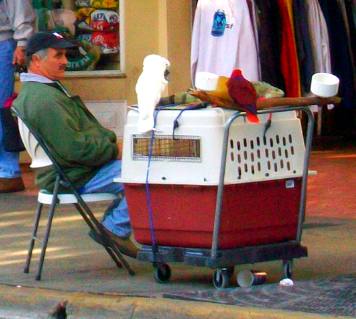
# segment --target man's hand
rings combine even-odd
[[[13,64],[24,65],[25,63],[25,47],[23,46],[17,46],[14,52],[13,59]]]

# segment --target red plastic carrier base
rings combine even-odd
[[[296,238],[301,189],[301,177],[287,180],[279,180],[229,185],[224,185],[223,202],[219,240],[219,249],[225,249],[288,241]],[[156,185],[150,183],[151,203],[153,211],[154,234],[158,245],[175,247],[198,248],[211,248],[217,193],[217,186]],[[135,239],[142,244],[151,245],[151,237],[149,223],[149,215],[146,203],[145,184],[128,184],[124,186]]]

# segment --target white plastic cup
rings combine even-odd
[[[207,72],[197,72],[195,80],[195,87],[200,90],[207,91],[213,91],[216,89],[218,82],[218,80],[219,76],[213,73]]]
[[[265,272],[253,270],[243,270],[237,274],[237,282],[240,287],[246,288],[251,287],[255,285],[260,285],[266,282],[267,277],[267,273]]]
[[[339,78],[332,74],[328,73],[317,73],[312,76],[311,87],[311,91],[314,95],[325,98],[330,97],[337,95],[339,86]]]

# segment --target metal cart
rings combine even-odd
[[[221,225],[223,220],[222,211],[224,195],[224,189],[231,186],[226,185],[225,173],[230,144],[234,144],[229,138],[230,129],[235,121],[243,121],[244,113],[236,111],[232,112],[226,121],[223,128],[223,135],[222,148],[218,181],[212,234],[210,242],[212,247],[199,247],[199,243],[194,247],[187,247],[183,245],[160,244],[159,239],[157,243],[150,229],[150,239],[143,243],[137,258],[142,261],[152,262],[154,269],[154,277],[157,282],[163,283],[168,281],[171,276],[170,262],[181,262],[189,265],[200,266],[206,266],[214,269],[213,283],[216,288],[223,288],[228,287],[236,265],[278,260],[282,260],[283,272],[283,277],[288,278],[292,277],[292,269],[293,259],[307,256],[307,248],[301,245],[302,227],[305,215],[306,195],[308,168],[313,132],[314,120],[313,115],[307,106],[286,106],[257,111],[260,117],[266,116],[270,113],[274,116],[285,112],[298,111],[306,114],[307,120],[305,139],[305,150],[300,169],[301,173],[299,186],[294,185],[293,179],[282,180],[283,188],[288,188],[288,183],[292,182],[292,187],[299,187],[301,191],[296,193],[298,206],[295,213],[296,221],[292,237],[287,235],[284,241],[283,236],[274,242],[261,240],[256,244],[246,244],[234,246],[235,242],[221,245]],[[145,186],[134,178],[130,178],[130,168],[125,167],[125,156],[123,162],[123,175],[127,175],[117,180],[125,184],[125,190],[128,201],[130,216],[132,213],[131,206],[139,197],[137,191],[131,192],[130,188],[135,188],[138,184]],[[134,143],[138,141],[128,140],[124,139],[124,152],[135,158]],[[140,160],[139,165],[143,165],[148,157],[136,158]],[[165,185],[170,183],[169,178],[161,177]],[[139,136],[125,130],[125,135]],[[244,145],[240,145],[239,151],[242,155]],[[236,201],[244,202],[244,198],[236,198]],[[132,219],[143,218],[141,214]],[[263,192],[264,185],[257,190]],[[265,131],[260,139],[266,136]],[[134,225],[135,238],[137,233]],[[150,226],[155,231],[152,222]],[[251,170],[257,170],[257,166]],[[260,184],[255,182],[255,186]],[[272,119],[272,128],[274,123]]]

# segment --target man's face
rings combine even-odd
[[[41,58],[38,56],[34,56],[32,61],[35,73],[42,75],[52,80],[59,80],[64,78],[65,69],[68,61],[66,57],[66,49],[58,49],[48,48],[48,52],[47,57]]]

